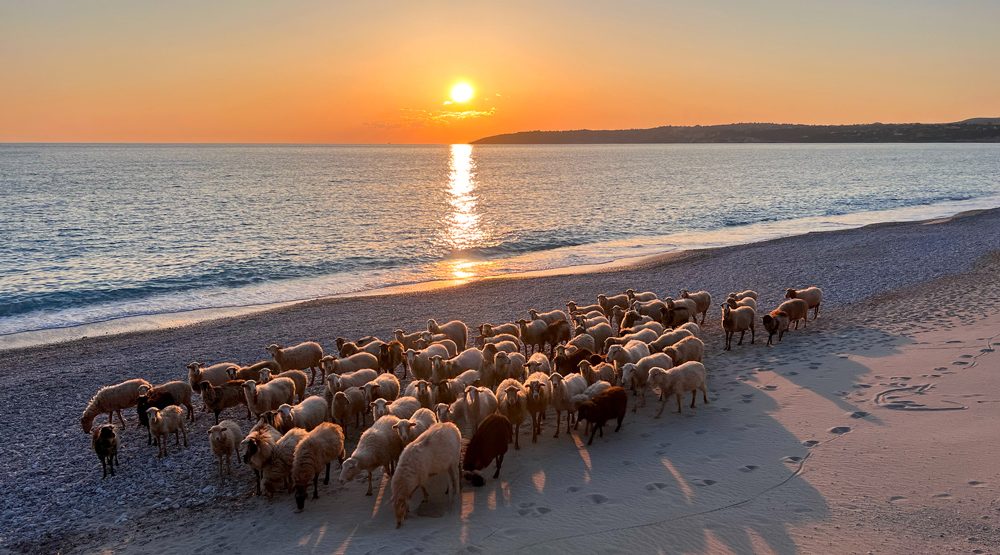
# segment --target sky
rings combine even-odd
[[[343,2],[223,0],[171,2],[0,0],[0,142],[460,143],[499,133],[530,130],[634,128],[757,121],[797,123],[940,122],[1000,115],[1000,1],[746,1],[488,2],[384,1]],[[449,103],[449,90],[461,81],[474,87],[471,101]]]

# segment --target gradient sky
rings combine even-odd
[[[942,122],[977,116],[1000,116],[1000,2],[985,1],[557,2],[448,2],[172,1],[168,2],[0,0],[0,141],[396,143],[460,143],[496,133],[538,129],[621,128],[756,121],[809,123]],[[468,106],[445,105],[450,87],[461,78],[473,84],[477,96]]]

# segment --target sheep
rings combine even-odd
[[[668,309],[668,305],[665,301],[657,300],[645,302],[635,302],[630,305],[629,310],[637,312],[641,316],[646,316],[651,318],[656,321],[662,321]]]
[[[526,364],[529,374],[531,373],[540,372],[546,375],[551,374],[551,368],[549,360],[543,353],[538,353],[536,352],[530,356]]]
[[[634,340],[637,340],[647,344],[653,342],[659,337],[660,333],[652,329],[644,329],[639,331],[619,337],[610,337],[605,341],[604,348],[604,352],[607,352],[610,347],[614,345],[624,345]]]
[[[527,390],[518,380],[509,378],[499,384],[496,389],[497,411],[506,417],[514,427],[513,440],[515,444],[515,449],[519,449],[519,432],[520,428],[527,416],[527,408],[526,404],[527,394]]]
[[[395,400],[399,395],[400,391],[400,384],[398,378],[392,374],[382,374],[367,383],[362,387],[365,393],[367,402],[372,403],[376,398],[381,398],[391,402]]]
[[[326,388],[331,396],[340,391],[353,387],[361,387],[366,383],[373,380],[379,375],[377,370],[366,368],[342,374],[333,374],[329,375],[326,383]]]
[[[476,471],[483,469],[495,460],[496,469],[492,479],[498,479],[504,457],[507,451],[507,446],[513,436],[511,423],[503,414],[491,414],[483,420],[473,435],[465,452],[462,465],[465,477],[476,487],[484,486],[484,480]]]
[[[737,293],[730,293],[727,297],[734,297],[738,300],[741,300],[745,298],[752,298],[757,301],[758,297],[758,293],[752,290],[747,290]]]
[[[231,362],[218,363],[207,367],[201,362],[192,362],[187,365],[188,373],[189,383],[193,391],[200,391],[199,384],[203,381],[208,381],[214,385],[219,385],[226,382],[230,379],[230,369],[237,365]]]
[[[661,397],[661,406],[655,417],[659,419],[670,396],[675,394],[679,413],[681,413],[681,403],[682,397],[688,390],[692,392],[691,408],[695,408],[695,402],[698,390],[702,390],[704,403],[708,403],[706,380],[706,369],[701,362],[690,361],[670,369],[654,368],[650,370],[648,384]]]
[[[785,298],[790,299],[802,299],[807,302],[809,309],[814,309],[814,320],[818,318],[818,314],[822,300],[823,293],[819,287],[811,286],[806,288],[797,290],[792,288],[786,289]]]
[[[602,314],[598,314],[594,316],[580,315],[574,315],[573,319],[575,326],[582,326],[586,328],[592,327],[601,324],[611,324],[610,320]]]
[[[186,407],[188,419],[193,422],[195,418],[192,402],[192,391],[190,385],[186,382],[178,380],[162,384],[149,389],[144,387],[140,387],[140,394],[136,401],[137,412],[140,425],[147,428],[147,445],[152,444],[152,437],[148,430],[148,421],[146,411],[149,407],[164,408],[172,404]],[[209,382],[201,382],[203,386]]]
[[[399,421],[393,424],[393,428],[399,437],[404,447],[414,440],[431,426],[438,422],[438,418],[432,410],[425,408],[420,408],[408,419]]]
[[[541,432],[541,421],[547,411],[548,406],[551,395],[551,384],[547,375],[543,373],[540,372],[529,375],[525,384],[527,391],[526,406],[532,420],[532,443],[537,443],[537,437]]]
[[[204,381],[200,383],[201,389],[200,393],[207,408],[214,413],[216,425],[219,423],[219,416],[222,410],[226,408],[242,405],[247,406],[247,416],[249,420],[252,416],[243,387],[245,380],[231,380],[219,386],[213,386],[209,381]]]
[[[599,364],[596,368],[588,361],[581,361],[578,365],[579,374],[583,377],[588,385],[602,380],[613,384],[617,381],[617,377],[614,365],[606,363]]]
[[[117,427],[111,423],[107,423],[93,428],[92,433],[92,448],[102,464],[102,479],[106,478],[109,472],[113,478],[115,474],[114,469],[115,464],[120,464],[118,460],[117,454],[119,443],[119,436]]]
[[[726,303],[732,308],[737,308],[741,306],[747,306],[754,309],[756,312],[757,308],[757,304],[755,299],[751,297],[748,297],[738,300],[734,297],[731,296],[726,299]]]
[[[447,472],[450,479],[448,493],[452,499],[459,494],[459,469],[461,445],[461,435],[457,427],[451,423],[436,423],[403,450],[391,481],[392,501],[396,518],[396,528],[400,527],[408,514],[410,497],[419,487],[424,493],[424,500],[428,497],[426,485],[431,475]]]
[[[692,293],[686,289],[680,290],[680,297],[683,299],[692,299],[696,304],[696,314],[701,313],[702,315],[701,324],[704,325],[708,310],[711,306],[711,296],[709,292],[703,290]]]
[[[639,396],[641,406],[645,406],[645,391],[648,381],[649,370],[656,367],[667,369],[673,367],[674,363],[673,359],[666,353],[660,352],[644,357],[635,363],[626,363],[622,368],[622,385],[627,387],[633,391],[633,396]],[[639,403],[636,403],[633,407],[633,412],[637,411]]]
[[[381,417],[390,414],[401,419],[409,419],[417,410],[421,408],[420,403],[415,397],[409,396],[402,396],[390,402],[383,398],[376,399],[370,403],[371,409],[373,416],[373,421],[377,420]]]
[[[359,346],[359,352],[366,352],[374,356],[378,357],[380,354],[383,346],[388,344],[376,338],[372,338],[370,342],[365,343],[363,346]]]
[[[656,321],[645,322],[637,323],[631,327],[627,327],[619,329],[619,336],[631,335],[646,330],[650,330],[655,332],[657,337],[665,332],[666,330],[665,326],[661,323]]]
[[[493,391],[483,387],[467,386],[463,396],[450,406],[449,410],[455,417],[451,420],[459,424],[463,419],[468,423],[470,431],[474,432],[483,419],[497,410],[498,404],[497,398]]]
[[[446,358],[451,358],[455,356],[460,352],[455,342],[443,334],[431,336],[428,332],[424,332],[427,338],[419,343],[418,344],[423,348],[430,345],[439,345],[444,346],[447,352]]]
[[[627,289],[625,293],[630,303],[635,301],[646,302],[656,300],[658,300],[658,296],[653,292],[637,292],[633,289]]]
[[[705,345],[701,340],[695,337],[687,337],[670,346],[663,349],[663,353],[667,355],[673,361],[673,365],[676,366],[689,361],[695,361],[700,362],[703,360]]]
[[[313,430],[322,423],[330,420],[330,405],[325,399],[317,395],[311,395],[299,403],[293,406],[286,403],[278,407],[277,411],[279,418],[277,429],[283,433],[295,427],[302,428],[308,431]]]
[[[248,407],[253,414],[259,417],[264,412],[277,409],[281,404],[294,402],[295,385],[291,378],[284,377],[271,379],[267,384],[259,385],[252,380],[245,381],[242,385]]]
[[[650,352],[648,345],[641,339],[633,339],[622,345],[612,345],[609,349],[607,357],[608,362],[615,363],[622,365],[628,362],[637,362],[644,357],[649,356]]]
[[[345,358],[338,359],[328,355],[322,358],[320,364],[323,371],[323,378],[331,374],[342,374],[363,369],[372,369],[378,371],[379,367],[379,362],[378,357],[370,353],[364,352],[359,352]]]
[[[567,314],[561,310],[554,310],[546,312],[540,312],[535,309],[529,309],[528,312],[531,320],[543,320],[549,325],[556,324],[559,322],[568,322]]]
[[[581,326],[577,326],[575,331],[576,335],[587,334],[593,338],[595,346],[594,353],[603,353],[604,346],[607,339],[614,336],[613,330],[610,324],[606,323],[601,323],[591,327]]]
[[[646,315],[642,315],[637,311],[632,309],[626,310],[617,308],[615,314],[615,320],[621,332],[621,330],[656,321],[655,319]]]
[[[231,459],[234,453],[239,459],[239,446],[243,439],[243,437],[240,427],[236,422],[226,419],[209,428],[208,433],[209,441],[212,451],[216,456],[218,460],[219,475],[221,480],[223,477],[223,459],[225,462],[226,474],[231,474]]]
[[[167,456],[167,437],[171,432],[175,435],[176,445],[180,443],[178,432],[184,435],[184,447],[188,446],[186,431],[184,424],[184,416],[183,409],[176,405],[171,405],[162,409],[152,407],[146,410],[149,420],[150,430],[154,438],[158,443],[159,447],[158,457]]]
[[[312,499],[318,499],[318,477],[325,464],[325,472],[324,486],[329,483],[331,461],[336,460],[342,464],[345,456],[344,435],[342,428],[336,424],[323,422],[307,434],[303,439],[299,441],[294,450],[291,476],[294,486],[294,494],[297,508],[295,512],[302,512],[306,497],[306,490],[311,477],[314,486]]]
[[[263,384],[267,383],[274,377],[282,377],[292,379],[295,389],[295,397],[300,401],[305,398],[306,389],[308,386],[309,378],[302,370],[288,370],[280,373],[272,377],[270,369],[264,368],[259,371],[260,379],[259,384]]]
[[[293,485],[291,471],[294,460],[294,452],[299,442],[306,437],[307,433],[303,428],[293,428],[280,437],[276,442],[270,445],[269,455],[265,457],[265,461],[261,465],[261,481],[263,482],[265,495],[270,498],[280,489],[286,491],[291,490]]]
[[[688,298],[684,298],[674,299],[670,297],[667,297],[664,302],[666,303],[669,310],[677,310],[682,308],[686,310],[689,315],[691,320],[697,322],[697,314],[700,312],[698,303],[694,299]]]
[[[419,331],[411,334],[406,334],[404,330],[400,329],[396,329],[394,332],[394,339],[402,344],[405,349],[416,349],[416,342],[421,339],[423,335],[423,331]]]
[[[419,402],[421,407],[430,408],[435,405],[435,392],[430,383],[424,380],[417,380],[410,383],[404,391],[403,396],[415,397]],[[464,380],[472,379],[472,374],[463,373],[465,376]],[[478,381],[478,371],[468,371],[475,372],[475,376],[474,381]],[[463,384],[460,390],[464,390],[464,386],[468,384]]]
[[[588,360],[593,353],[589,350],[585,349],[574,349],[571,353],[565,346],[559,346],[556,350],[556,355],[552,361],[552,365],[555,371],[564,375],[573,373],[578,371],[578,366],[581,361]]]
[[[510,352],[509,345],[514,345],[516,349],[512,352],[519,352],[524,349],[524,345],[519,336],[508,334],[499,334],[485,339],[483,346],[484,349],[487,345],[494,344],[499,345],[503,344],[504,348],[498,350],[504,350]]]
[[[100,388],[88,403],[80,419],[80,423],[84,433],[91,433],[94,420],[97,416],[104,413],[108,413],[108,422],[112,423],[113,413],[117,413],[123,428],[125,423],[121,410],[135,406],[141,391],[153,387],[148,381],[141,379],[131,379],[115,385],[107,386]]]
[[[692,335],[700,338],[701,334],[701,327],[696,323],[692,322],[688,322],[674,328],[674,331],[687,330]]]
[[[230,380],[244,380],[251,379],[260,382],[260,371],[267,368],[272,374],[276,374],[280,372],[280,368],[277,363],[272,360],[264,360],[249,366],[243,367],[235,365],[229,367],[228,372]]]
[[[593,399],[597,395],[606,391],[612,387],[610,383],[602,380],[588,386],[582,394],[574,395],[571,399],[574,412],[578,411],[582,404]],[[574,429],[576,429],[579,422],[579,414],[574,421]],[[586,427],[585,433],[589,433],[589,422]]]
[[[561,413],[566,411],[566,430],[569,435],[572,415],[576,409],[573,403],[573,398],[577,395],[583,394],[588,385],[585,377],[580,374],[571,374],[564,376],[557,372],[550,376],[552,392],[551,397],[551,404],[555,410],[557,427],[553,438],[559,438]]]
[[[434,375],[435,381],[439,381],[442,379],[455,377],[468,370],[473,370],[480,371],[484,368],[485,362],[485,358],[483,352],[475,348],[470,348],[463,351],[454,357],[444,362],[444,371],[445,375]]]
[[[667,309],[664,313],[661,323],[665,326],[675,328],[688,322],[695,316],[694,309],[687,304],[679,304],[671,298],[666,298],[665,302]],[[693,300],[690,304],[694,305]]]
[[[520,338],[525,347],[525,355],[530,354],[529,347],[535,352],[543,350],[546,332],[548,328],[548,324],[543,320],[535,320],[529,321],[524,319],[516,320],[520,330]]]
[[[603,310],[601,306],[597,304],[581,306],[577,305],[574,301],[567,301],[566,305],[568,313],[571,315],[578,312],[583,312],[585,313],[594,310],[600,311],[603,315]]]
[[[334,394],[331,400],[331,414],[335,422],[346,428],[348,418],[353,415],[355,419],[355,427],[360,429],[364,423],[368,405],[366,401],[365,393],[360,387],[352,387],[343,391],[339,391]]]
[[[481,380],[481,384],[493,388],[498,383],[507,378],[514,378],[522,381],[526,375],[525,369],[526,365],[526,360],[524,355],[520,353],[498,353],[492,373],[488,371]]]
[[[455,378],[444,380],[438,383],[438,392],[442,393],[446,399],[441,399],[445,402],[453,402],[465,391],[468,386],[477,385],[481,382],[481,373],[476,370],[469,370],[464,372]],[[421,403],[425,408],[431,408],[435,403],[432,395],[427,404]]]
[[[443,345],[431,345],[424,349],[419,351],[412,349],[406,350],[407,364],[414,379],[430,380],[432,377],[432,367],[431,358],[436,356],[444,358],[448,357],[448,351]]]
[[[255,477],[255,495],[261,495],[261,479],[264,465],[269,463],[275,446],[282,436],[277,430],[262,420],[255,425],[240,444],[238,451],[243,453],[243,461],[254,469]]]
[[[589,351],[593,353],[597,351],[597,344],[593,336],[587,333],[581,333],[576,335],[566,342],[565,347],[568,349],[574,348]]]
[[[405,350],[401,342],[395,340],[381,345],[379,355],[378,353],[379,369],[383,372],[394,373],[396,368],[402,364],[404,367],[404,379],[406,375]]]
[[[586,420],[591,430],[587,446],[591,445],[595,436],[599,432],[603,439],[603,428],[606,422],[613,418],[617,419],[617,425],[614,431],[620,431],[627,409],[627,394],[623,388],[614,386],[595,396],[591,399],[581,404],[578,410],[578,419]]]
[[[359,472],[364,471],[368,473],[368,488],[365,496],[372,496],[372,475],[375,468],[382,467],[386,475],[392,476],[398,459],[403,448],[403,444],[394,426],[401,420],[394,416],[388,415],[380,418],[362,434],[354,451],[341,465],[341,474],[339,480],[341,484],[353,479]]]
[[[667,332],[662,333],[655,341],[649,343],[649,352],[659,352],[686,337],[692,337],[693,335],[689,330],[677,328]]]
[[[796,298],[787,300],[769,314],[762,317],[762,321],[765,328],[769,334],[767,345],[772,345],[772,338],[777,332],[779,343],[785,332],[789,329],[792,322],[795,322],[795,329],[797,329],[800,319],[803,323],[803,327],[807,325],[809,306],[805,300]]]
[[[554,353],[555,347],[561,343],[570,341],[572,334],[569,322],[565,320],[562,320],[548,325],[542,337],[543,343],[548,343],[550,347],[549,353],[550,358]]]
[[[335,342],[340,357],[346,357],[355,354],[361,350],[357,344],[349,341],[342,337],[336,337]]]
[[[321,361],[325,356],[322,348],[317,342],[304,342],[291,347],[283,347],[279,344],[268,345],[266,349],[282,371],[293,370],[304,370],[308,368],[311,373],[310,385],[315,383],[316,369],[322,369]],[[325,370],[322,378],[325,379]]]
[[[452,320],[440,326],[434,319],[429,319],[427,323],[427,331],[433,334],[444,334],[454,342],[459,350],[465,350],[467,346],[468,328],[466,324],[459,320]]]
[[[623,294],[611,296],[610,297],[600,293],[597,297],[598,304],[602,312],[609,318],[612,314],[612,310],[614,306],[619,306],[623,308],[628,308],[629,304],[628,294]]]
[[[733,335],[737,331],[741,332],[740,340],[737,345],[741,345],[747,329],[751,330],[751,344],[754,344],[755,334],[754,324],[755,316],[755,312],[753,308],[745,306],[733,309],[727,304],[722,304],[722,325],[725,332],[725,350],[731,350],[731,343]]]
[[[488,339],[498,335],[509,335],[515,337],[519,337],[520,330],[518,325],[513,323],[506,323],[497,325],[493,325],[488,323],[484,323],[477,327],[480,335],[479,343],[485,345]]]

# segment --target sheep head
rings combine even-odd
[[[676,364],[679,357],[679,354],[676,348],[672,346],[668,346],[663,349],[663,353],[670,357],[671,361]]]
[[[266,351],[273,357],[280,355],[282,348],[279,344],[271,344],[266,347]]]
[[[427,322],[427,331],[431,333],[440,333],[440,328],[438,324],[435,319],[429,319]]]

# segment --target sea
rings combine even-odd
[[[432,282],[461,282],[499,275],[605,264],[673,251],[738,244],[810,232],[850,228],[877,222],[928,219],[972,209],[1000,207],[1000,144],[749,144],[597,145],[234,145],[4,144],[0,146],[0,348],[23,345],[26,338],[57,337],[56,329],[79,335],[101,323],[120,330],[154,327],[292,302]]]

